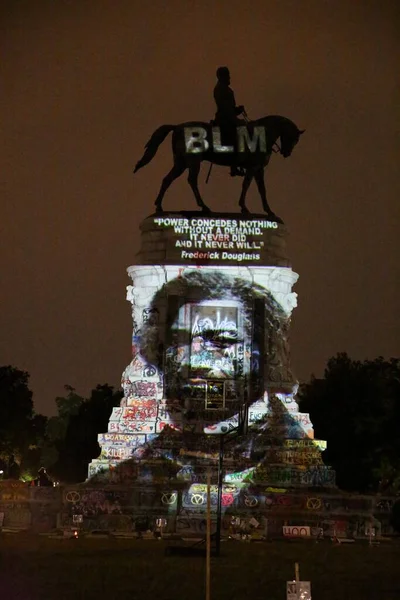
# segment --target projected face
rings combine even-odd
[[[178,401],[182,403],[189,416],[201,415],[207,423],[218,422],[234,415],[243,399],[243,385],[250,366],[250,341],[246,341],[245,312],[241,300],[233,301],[204,300],[200,302],[189,302],[181,306],[171,328],[171,340],[166,352],[166,373],[167,397],[170,402]]]
[[[199,269],[174,279],[166,284],[154,295],[148,308],[157,309],[159,317],[158,323],[146,321],[141,332],[140,353],[144,360],[155,368],[160,375],[160,385],[158,389],[162,390],[156,421],[155,434],[162,432],[166,426],[184,434],[212,434],[225,433],[231,428],[237,428],[240,417],[244,419],[243,407],[264,398],[265,393],[263,368],[267,353],[266,336],[275,326],[275,316],[279,308],[274,299],[266,290],[252,281],[232,276],[222,269],[205,272]]]

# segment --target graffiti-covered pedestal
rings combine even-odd
[[[132,360],[123,375],[124,399],[111,415],[108,432],[100,435],[101,457],[90,464],[89,475],[113,471],[113,478],[132,477],[135,481],[204,483],[206,472],[217,464],[219,435],[235,430],[245,417],[247,426],[225,452],[225,483],[302,486],[334,484],[334,473],[321,462],[321,451],[326,447],[322,441],[314,441],[313,428],[308,415],[299,412],[295,396],[298,388],[290,366],[289,330],[291,312],[298,302],[292,288],[298,277],[292,270],[286,252],[286,231],[284,226],[260,216],[245,217],[235,214],[169,213],[148,218],[141,224],[141,245],[136,264],[127,270],[133,282],[127,289],[127,299],[131,302],[133,322]]]
[[[297,385],[290,366],[289,330],[291,313],[297,302],[297,294],[291,290],[298,278],[286,254],[286,228],[261,216],[244,217],[236,214],[169,213],[148,218],[141,224],[141,245],[136,264],[127,269],[133,284],[127,287],[127,298],[131,304],[133,321],[132,360],[123,373],[122,384],[125,395],[119,407],[113,409],[107,432],[98,436],[102,454],[89,465],[89,480],[162,487],[162,494],[181,494],[181,507],[204,513],[206,473],[211,472],[212,484],[216,485],[221,435],[225,438],[223,504],[226,510],[241,507],[246,510],[259,503],[260,490],[280,488],[305,489],[311,486],[334,487],[334,472],[322,463],[321,454],[327,444],[315,438],[309,414],[300,413],[296,399]]]

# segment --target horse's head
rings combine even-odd
[[[298,142],[301,136],[305,130],[299,130],[295,124],[289,120],[285,121],[284,126],[280,136],[281,143],[280,152],[285,159],[290,156],[295,146]]]

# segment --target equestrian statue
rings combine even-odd
[[[135,166],[134,173],[149,163],[168,134],[172,132],[172,147],[174,163],[169,173],[164,178],[155,203],[157,213],[163,212],[162,203],[165,193],[174,180],[181,176],[187,168],[189,172],[188,181],[192,189],[198,205],[205,213],[211,213],[210,209],[203,201],[198,188],[198,178],[201,162],[208,161],[212,164],[230,167],[231,176],[243,176],[242,189],[239,202],[243,215],[249,213],[245,203],[246,194],[251,182],[255,179],[261,199],[263,208],[269,219],[281,222],[283,221],[272,211],[267,201],[264,177],[264,170],[269,162],[272,152],[278,152],[285,158],[289,157],[303,132],[288,118],[276,115],[271,115],[249,122],[243,106],[236,106],[234,94],[230,86],[230,74],[227,67],[219,67],[217,71],[217,83],[214,89],[214,98],[218,108],[214,119],[211,123],[194,121],[173,125],[163,125],[155,131],[146,145],[144,154]],[[243,115],[245,119],[239,119],[239,115]]]

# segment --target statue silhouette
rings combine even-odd
[[[134,168],[134,173],[149,163],[154,157],[159,147],[171,131],[174,166],[164,178],[155,202],[156,212],[163,212],[162,203],[165,193],[175,179],[181,176],[185,170],[189,170],[188,182],[192,189],[198,206],[206,213],[211,212],[203,200],[198,188],[198,178],[201,162],[205,160],[223,166],[236,166],[238,161],[237,152],[214,152],[211,144],[205,152],[188,153],[185,143],[185,128],[196,128],[202,131],[207,135],[208,139],[212,139],[212,125],[208,123],[195,121],[174,125],[170,124],[159,127],[153,134],[145,146],[145,152]],[[274,146],[278,146],[279,153],[285,158],[289,157],[303,132],[288,118],[277,115],[271,115],[259,119],[252,122],[252,128],[260,127],[265,129],[265,148],[260,148],[255,152],[247,150],[240,153],[240,163],[245,171],[239,203],[242,213],[249,213],[245,203],[246,194],[251,182],[255,179],[261,199],[264,211],[269,218],[282,223],[281,219],[274,213],[268,204],[264,179],[264,169],[268,165]],[[280,146],[276,143],[280,139]]]
[[[236,106],[234,93],[230,86],[230,73],[228,67],[224,66],[218,68],[216,74],[218,80],[214,90],[214,97],[217,107],[217,111],[215,117],[215,124],[220,127],[222,140],[228,145],[236,146],[236,127],[244,124],[237,116],[245,113],[244,106]],[[231,176],[239,175],[243,177],[244,173],[236,164],[232,164],[230,172]],[[235,152],[235,158],[237,157]]]

